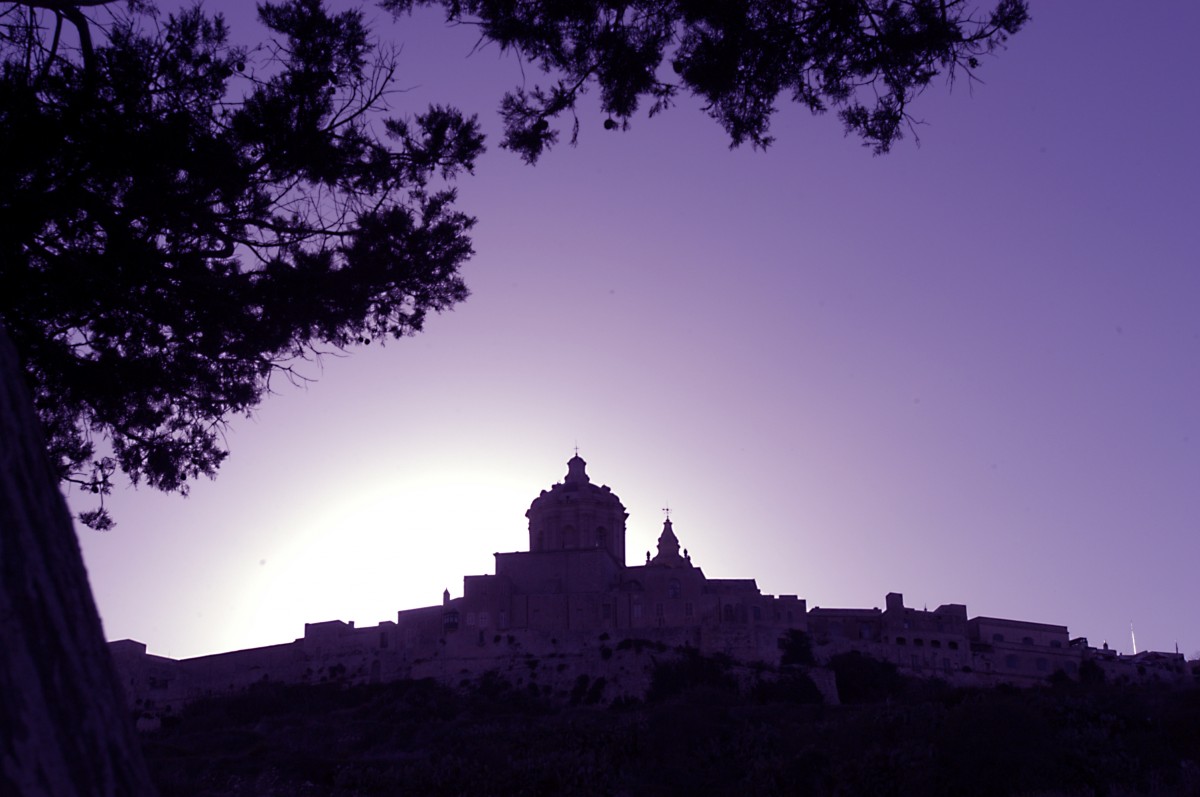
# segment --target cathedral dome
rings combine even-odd
[[[592,483],[586,471],[586,462],[577,454],[567,462],[568,471],[562,482],[556,484],[535,498],[526,514],[529,521],[530,551],[546,551],[584,549],[603,549],[609,551],[620,563],[624,564],[626,510],[617,496],[605,485],[598,486]]]

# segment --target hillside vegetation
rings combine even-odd
[[[199,702],[143,742],[152,772],[163,795],[185,797],[304,795],[775,795],[1019,795],[1023,797],[1200,795],[1200,690],[1060,683],[1040,689],[957,690],[935,683],[905,681],[877,662],[846,658],[834,666],[845,705],[826,706],[800,667],[747,684],[729,675],[726,661],[691,654],[659,664],[645,700],[604,705],[605,685],[581,676],[569,693],[550,694],[487,677],[458,691],[426,680],[358,687],[265,685],[240,696]]]

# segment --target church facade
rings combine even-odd
[[[1075,678],[1084,660],[1093,660],[1116,677],[1131,673],[1181,680],[1186,664],[1178,654],[1144,654],[1139,660],[1089,648],[1085,639],[1070,640],[1066,626],[982,617],[968,619],[965,605],[947,604],[930,611],[904,607],[902,594],[889,593],[883,609],[810,609],[797,595],[764,595],[753,579],[709,578],[682,547],[669,517],[664,522],[655,553],[634,566],[625,562],[626,509],[608,486],[593,484],[579,455],[568,461],[566,477],[534,499],[528,511],[529,550],[495,554],[495,574],[465,576],[461,597],[444,593],[441,604],[398,612],[396,620],[365,628],[339,621],[306,624],[304,636],[291,643],[180,660],[148,654],[145,644],[126,639],[109,644],[132,708],[149,718],[169,713],[192,700],[241,690],[263,682],[308,683],[361,683],[428,677],[455,684],[493,671],[518,686],[561,692],[582,677],[605,680],[612,695],[644,692],[652,662],[641,655],[648,646],[660,652],[684,647],[746,663],[778,664],[782,639],[795,630],[809,635],[819,665],[840,653],[857,651],[894,664],[904,673],[969,685],[1044,683],[1056,671]],[[817,676],[832,700],[832,679]]]

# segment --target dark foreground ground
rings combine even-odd
[[[820,705],[804,675],[785,676],[781,682],[740,688],[711,661],[687,660],[662,668],[646,701],[603,706],[603,687],[582,679],[570,695],[546,697],[490,679],[459,692],[425,681],[350,688],[265,686],[242,696],[195,704],[180,718],[145,739],[145,751],[163,797],[311,795],[761,795],[1016,795],[1022,797],[1200,795],[1200,690],[1062,683],[1042,689],[970,691],[904,682],[885,672],[838,672],[843,695],[862,702],[834,707]]]

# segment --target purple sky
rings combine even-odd
[[[562,479],[576,443],[594,481],[610,485],[627,506],[630,563],[653,547],[668,503],[680,541],[710,577],[755,577],[765,593],[797,593],[813,606],[882,606],[885,592],[902,591],[910,607],[965,602],[969,613],[1068,625],[1071,632],[1129,653],[1132,620],[1140,647],[1200,654],[1200,246],[1200,165],[1194,55],[1200,4],[1187,0],[1150,4],[1033,2],[1033,22],[980,71],[986,85],[932,88],[914,111],[929,123],[884,158],[843,137],[839,121],[786,106],[776,117],[771,151],[728,150],[725,134],[690,101],[623,134],[604,131],[594,106],[585,103],[579,148],[559,147],[532,169],[498,146],[498,99],[522,78],[516,62],[488,49],[469,57],[471,32],[443,29],[436,14],[397,23],[379,14],[381,38],[403,44],[400,108],[450,102],[481,115],[492,149],[460,187],[461,207],[478,217],[475,257],[464,271],[474,295],[415,338],[323,360],[309,389],[286,388],[228,433],[232,455],[215,482],[197,483],[189,500],[120,486],[109,503],[119,526],[107,535],[81,529],[84,553],[108,637],[146,641],[154,653],[179,657],[292,640],[305,623],[339,618],[367,625],[461,592],[462,575],[492,572],[492,552],[526,549],[525,510],[539,491]],[[246,3],[223,2],[241,36]]]

